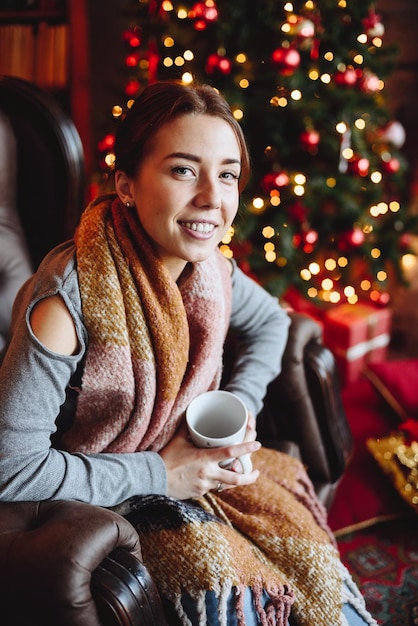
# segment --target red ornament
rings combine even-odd
[[[369,72],[363,74],[360,81],[360,89],[365,93],[373,94],[379,90],[380,84],[380,80],[378,76]]]
[[[299,233],[295,233],[292,240],[294,248],[302,247],[302,249],[306,254],[310,254],[314,251],[314,246],[318,239],[318,233],[312,229],[308,229],[310,230],[305,230]]]
[[[139,59],[139,54],[137,53],[131,53],[133,54],[129,54],[125,59],[125,63],[127,67],[135,67],[138,65]]]
[[[359,175],[364,177],[368,175],[369,170],[370,166],[370,160],[364,157],[355,157],[349,161],[349,168],[351,172]]]
[[[130,79],[125,86],[125,91],[126,95],[130,97],[134,97],[138,92],[140,88],[140,84],[138,80]]]
[[[273,190],[278,188],[283,187],[289,184],[289,176],[284,172],[270,172],[264,176],[261,182],[262,189],[265,193],[269,193]]]
[[[355,69],[350,67],[345,70],[336,72],[334,79],[337,84],[344,86],[353,86],[357,83],[358,77],[357,73]]]
[[[399,171],[400,167],[400,162],[397,158],[393,157],[392,157],[387,161],[383,161],[383,166],[386,172],[390,174],[393,174]]]
[[[304,236],[305,243],[312,246],[317,242],[318,238],[318,232],[312,229],[305,231]]]
[[[381,21],[381,16],[375,13],[376,12],[372,9],[369,13],[368,17],[362,20],[363,25],[365,29],[366,34],[370,37],[383,37],[385,30],[384,26]]]
[[[113,149],[115,142],[115,135],[113,134],[107,134],[98,144],[98,150],[101,152],[106,152]]]
[[[363,232],[359,227],[355,227],[350,231],[348,231],[342,234],[338,241],[338,246],[341,251],[345,251],[361,246],[364,242],[365,237]]]
[[[317,147],[320,141],[320,135],[318,131],[312,130],[308,130],[303,132],[300,136],[300,141],[303,147],[309,150]]]
[[[139,35],[139,34],[136,29],[132,29],[125,31],[122,35],[122,39],[132,48],[136,48],[140,46],[141,42]]]
[[[208,24],[215,22],[218,18],[218,11],[214,2],[209,1],[207,2],[199,2],[195,4],[189,12],[188,17],[194,21],[194,28],[199,31],[205,30]]]
[[[226,57],[220,55],[215,52],[208,57],[205,68],[207,74],[212,74],[218,71],[219,72],[226,75],[230,73],[232,69],[232,64],[230,60]]]
[[[274,64],[278,66],[279,70],[282,75],[289,75],[293,74],[295,70],[299,67],[301,59],[299,53],[296,49],[292,48],[278,48],[272,52],[272,60]]]

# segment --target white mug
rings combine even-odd
[[[186,420],[191,440],[198,447],[207,447],[212,448],[223,447],[244,442],[248,420],[248,411],[243,401],[233,393],[222,390],[215,390],[206,392],[198,396],[191,402],[186,411]],[[249,473],[253,470],[250,455],[245,455],[238,458],[241,464],[244,473]],[[219,464],[224,467],[230,465],[234,459],[228,459]]]

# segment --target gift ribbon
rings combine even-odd
[[[340,356],[344,356],[347,361],[351,362],[361,358],[366,355],[370,352],[376,349],[386,347],[389,343],[390,339],[390,335],[388,333],[384,333],[368,340],[359,343],[347,349],[346,351],[337,349],[335,352]]]

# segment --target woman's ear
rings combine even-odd
[[[134,201],[133,196],[131,192],[131,182],[127,175],[123,171],[117,170],[115,173],[115,188],[118,195],[122,203],[128,206],[134,206]]]

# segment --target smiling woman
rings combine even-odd
[[[230,227],[238,209],[239,195],[238,186],[241,170],[241,151],[235,132],[225,120],[206,114],[183,114],[162,126],[154,135],[152,145],[144,154],[133,178],[128,177],[124,171],[117,169],[115,176],[116,191],[124,204],[128,203],[136,208],[140,222],[147,233],[156,244],[161,258],[174,280],[178,279],[187,263],[202,261],[212,254]],[[118,154],[116,149],[116,168],[118,168]]]
[[[257,439],[255,416],[260,412],[269,383],[279,374],[290,318],[275,299],[221,254],[218,245],[236,215],[240,193],[249,175],[249,158],[242,132],[225,100],[210,86],[186,86],[180,83],[156,83],[146,88],[121,123],[116,140],[115,191],[96,199],[85,209],[73,239],[51,251],[19,293],[14,308],[13,333],[0,370],[0,500],[77,500],[114,509],[126,516],[140,533],[143,555],[174,623],[230,626],[266,623],[283,626],[293,614],[299,625],[318,626],[345,624],[342,605],[349,600],[360,617],[351,624],[374,624],[355,585],[342,565],[324,511],[302,464],[288,455],[262,448]],[[196,448],[189,439],[184,415],[193,398],[221,386],[241,398],[248,411],[244,442],[216,448]],[[223,383],[223,357],[230,331],[237,337],[237,355],[227,382]],[[237,459],[251,455],[253,470],[243,474]]]

